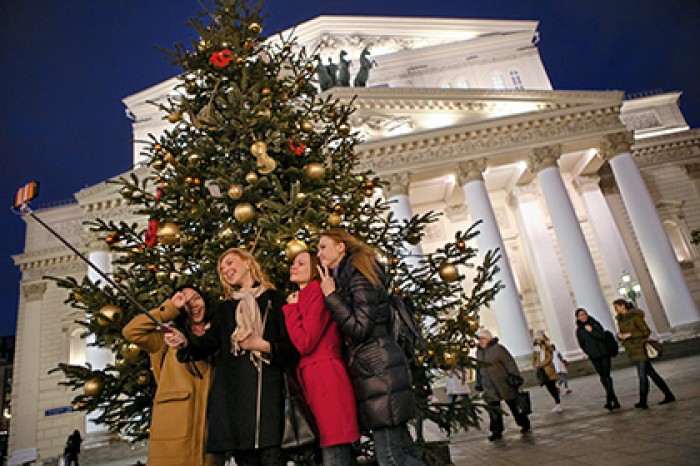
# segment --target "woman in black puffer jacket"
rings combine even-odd
[[[606,404],[603,406],[610,411],[621,408],[613,387],[613,381],[611,375],[611,362],[612,354],[606,343],[605,330],[599,322],[588,314],[584,308],[579,308],[575,311],[577,327],[576,336],[581,349],[589,358],[599,376],[606,393]]]
[[[322,264],[320,271],[325,303],[346,340],[346,360],[358,404],[359,425],[364,430],[372,430],[375,447],[375,455],[379,465],[420,465],[424,464],[415,455],[414,445],[407,428],[407,421],[414,416],[414,397],[409,366],[402,351],[389,333],[389,303],[388,294],[384,284],[384,273],[376,260],[376,250],[340,228],[321,232],[318,257]]]

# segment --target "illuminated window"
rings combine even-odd
[[[76,328],[69,333],[69,364],[76,365],[84,365],[86,361],[86,343],[85,339],[80,337],[84,331],[82,328]]]
[[[670,221],[664,221],[664,227],[677,259],[680,262],[687,262],[692,261],[692,255],[685,239],[683,233],[677,223]]]

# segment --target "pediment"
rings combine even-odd
[[[345,101],[355,98],[353,105],[356,109],[350,120],[354,130],[359,131],[365,143],[371,145],[398,138],[425,137],[426,133],[453,129],[467,132],[470,127],[477,128],[512,124],[560,115],[564,118],[569,114],[621,106],[622,93],[615,91],[598,92],[578,91],[542,91],[520,90],[388,88],[333,88],[326,93]]]

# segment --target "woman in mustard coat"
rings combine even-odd
[[[157,385],[152,414],[148,455],[148,466],[194,466],[209,465],[211,459],[204,452],[206,407],[212,369],[207,361],[201,361],[183,364],[177,360],[175,348],[170,348],[169,344],[176,347],[182,342],[177,340],[184,334],[194,334],[203,333],[207,325],[206,303],[200,292],[192,287],[183,287],[158,308],[150,311],[150,315],[163,324],[174,321],[173,326],[179,330],[166,333],[159,329],[153,321],[143,314],[137,315],[125,327],[122,332],[125,338],[149,353],[153,372]]]
[[[554,351],[547,335],[542,331],[538,331],[533,342],[535,349],[533,353],[533,358],[532,365],[538,373],[538,380],[540,384],[545,386],[555,402],[552,412],[562,412],[563,410],[558,389],[556,383],[558,376],[553,364],[553,355]]]

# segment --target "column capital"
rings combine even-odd
[[[700,179],[700,163],[687,163],[681,166],[686,174],[690,179],[696,180]]]
[[[483,172],[486,168],[486,158],[479,158],[477,159],[471,160],[458,163],[457,168],[457,180],[460,186],[462,186],[472,181],[483,181]]]
[[[23,294],[24,298],[28,301],[37,301],[43,299],[44,294],[47,288],[47,284],[44,280],[39,282],[23,283],[21,287]]]
[[[602,137],[599,143],[598,153],[600,157],[607,161],[622,153],[629,153],[631,146],[634,142],[633,132],[620,132],[618,133],[609,134]]]
[[[562,155],[562,147],[559,143],[555,145],[545,146],[537,148],[531,150],[528,156],[528,164],[531,172],[537,173],[546,168],[552,167],[556,167],[558,158]]]
[[[384,177],[384,180],[388,182],[388,186],[384,187],[383,190],[384,196],[389,199],[399,195],[408,195],[410,180],[410,175],[407,171],[395,174]]]

